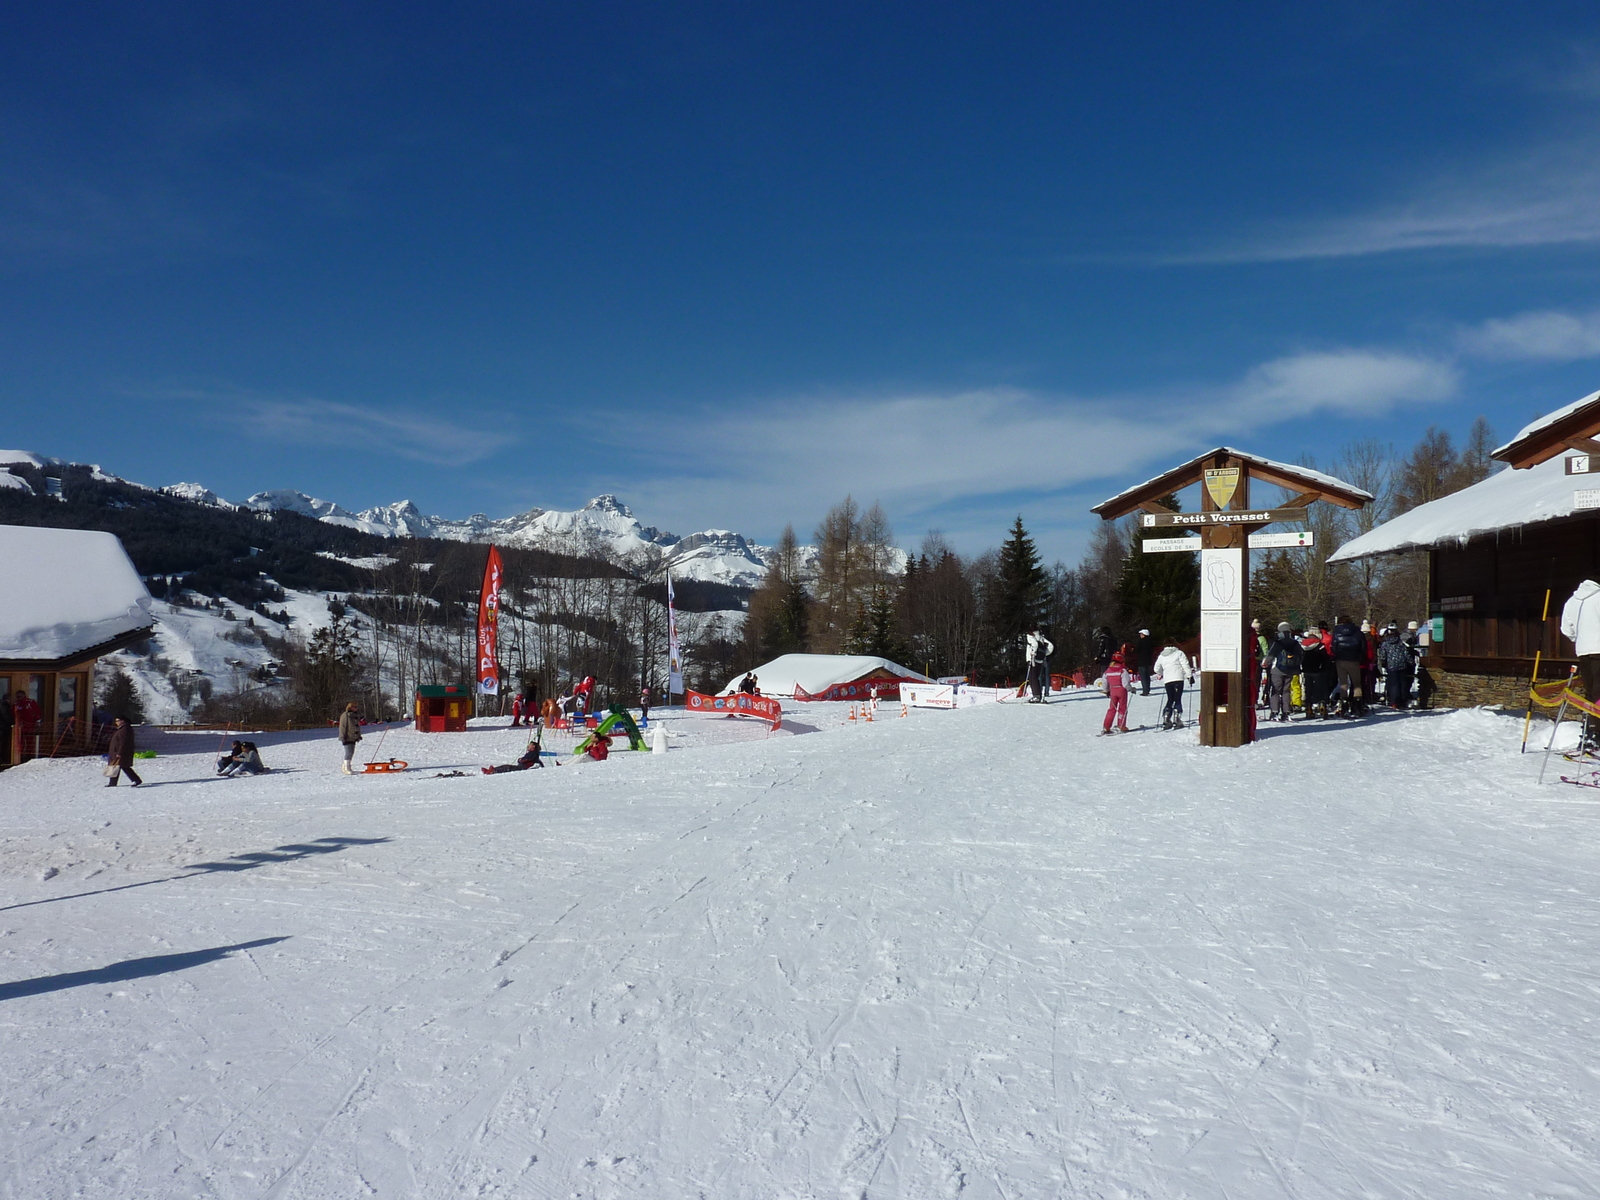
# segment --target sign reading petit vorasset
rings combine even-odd
[[[1280,508],[1276,509],[1225,511],[1185,513],[1143,513],[1140,519],[1142,527],[1242,525],[1264,524],[1282,521],[1302,521],[1308,518],[1308,511],[1304,508]]]

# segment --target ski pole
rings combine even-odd
[[[1548,741],[1538,780],[1540,784],[1548,765],[1548,760],[1561,723],[1568,705],[1568,693],[1572,676],[1576,674],[1577,666],[1570,669],[1567,689],[1563,690],[1561,703],[1558,708],[1550,737]]]
[[[1536,657],[1529,692],[1529,698],[1520,753],[1525,752],[1531,725],[1531,717],[1534,705],[1535,689],[1537,685],[1542,646],[1536,652]],[[1541,641],[1542,639],[1544,626],[1548,618],[1548,612],[1551,590],[1547,588],[1541,620]]]

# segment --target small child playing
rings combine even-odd
[[[532,736],[527,745],[525,752],[515,763],[482,768],[483,774],[493,774],[525,770],[543,767],[541,756],[541,742],[542,728],[537,722],[532,727]]]
[[[1101,736],[1111,734],[1115,720],[1115,732],[1127,732],[1128,694],[1131,677],[1126,667],[1123,651],[1117,651],[1113,656],[1104,676],[1109,701]]]

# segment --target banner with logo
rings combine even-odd
[[[769,721],[773,730],[781,724],[781,703],[774,698],[743,693],[715,697],[689,690],[686,694],[686,708],[691,712],[706,715],[750,715]]]
[[[479,694],[492,695],[499,693],[499,678],[497,658],[498,613],[503,572],[502,560],[497,548],[490,545],[480,598],[477,629],[477,690]]]
[[[907,683],[900,686],[900,698],[911,707],[918,707],[950,709],[957,707],[956,695],[957,687],[951,684],[919,684]]]
[[[684,690],[682,675],[680,646],[675,616],[675,596],[670,571],[666,575],[667,589],[668,627],[668,698],[675,693],[682,694]]]

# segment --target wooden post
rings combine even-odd
[[[1205,671],[1204,629],[1202,635],[1200,738],[1201,745],[1239,747],[1251,740],[1251,718],[1254,702],[1249,674],[1250,640],[1248,526],[1208,525],[1201,528],[1201,550],[1239,550],[1238,594],[1239,598],[1239,671]],[[1237,471],[1237,482],[1225,505],[1229,511],[1249,508],[1249,464],[1231,456],[1217,455],[1208,462],[1208,469]],[[1209,486],[1201,487],[1202,512],[1221,511]]]

